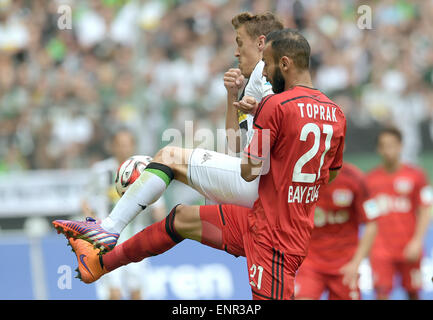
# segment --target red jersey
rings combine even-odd
[[[329,170],[338,170],[342,165],[342,158],[346,128],[346,120],[342,110],[319,90],[302,86],[296,86],[279,94],[270,95],[262,99],[255,116],[253,126],[255,131],[251,142],[243,152],[248,157],[265,161],[262,170],[270,170],[262,173],[259,185],[259,198],[255,203],[249,217],[258,242],[282,251],[287,254],[305,256],[314,224],[314,209],[318,198],[321,185],[327,183],[329,176]]]
[[[403,260],[403,250],[414,234],[416,223],[418,209],[422,206],[431,206],[432,202],[432,196],[431,187],[429,187],[426,176],[422,170],[413,166],[402,164],[396,172],[390,173],[386,171],[383,167],[379,167],[373,170],[368,174],[367,179],[370,192],[375,198],[380,212],[380,216],[377,220],[378,226],[378,231],[371,252],[372,256],[378,256],[392,259]]]
[[[366,180],[362,171],[353,165],[344,162],[344,164],[336,179],[331,183],[321,187],[320,193],[315,212],[314,221],[315,227],[313,231],[308,254],[303,263],[303,267],[307,265],[319,272],[333,275],[340,274],[341,267],[350,261],[355,253],[358,245],[359,231],[359,225],[374,219],[377,214],[373,201],[369,200],[369,193],[367,187]]]

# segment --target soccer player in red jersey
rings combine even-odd
[[[322,187],[320,193],[316,208],[314,222],[316,227],[313,231],[308,254],[296,276],[295,285],[296,299],[311,300],[319,300],[323,292],[328,291],[330,300],[357,300],[361,298],[358,283],[358,268],[363,259],[367,257],[375,236],[377,228],[375,220],[378,212],[374,200],[370,199],[364,174],[356,167],[345,162],[337,178],[331,183]],[[365,224],[363,236],[359,242],[359,224]]]
[[[259,105],[254,120],[255,132],[250,143],[244,151],[241,166],[241,177],[250,182],[260,175],[259,197],[252,208],[230,205],[191,206],[179,205],[172,210],[165,220],[150,226],[102,256],[98,256],[99,250],[83,240],[69,239],[76,253],[83,282],[93,282],[104,274],[126,264],[167,251],[186,237],[232,254],[246,256],[253,299],[293,299],[295,274],[305,257],[314,223],[314,210],[321,186],[334,178],[341,167],[346,127],[345,115],[338,106],[312,85],[309,69],[310,45],[301,34],[289,28],[272,32],[267,36],[263,59],[265,63],[263,74],[271,82],[273,90],[276,94],[265,97]],[[158,165],[159,170],[167,170],[163,165]]]
[[[393,276],[400,273],[403,286],[407,293],[409,299],[418,299],[418,292],[421,287],[420,263],[423,251],[423,241],[429,222],[429,212],[433,202],[432,188],[428,183],[426,175],[420,168],[402,163],[400,159],[402,140],[401,132],[394,128],[386,128],[379,134],[377,142],[377,150],[382,159],[382,165],[369,172],[367,180],[371,194],[375,197],[381,216],[377,219],[378,227],[378,232],[371,251],[370,260],[372,268],[375,291],[378,299],[387,299],[393,287]]]

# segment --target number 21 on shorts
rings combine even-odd
[[[254,264],[253,264],[250,269],[250,273],[251,272],[249,275],[251,279],[250,281],[250,285],[257,288],[259,290],[261,289],[261,285],[263,272],[263,267],[261,266],[257,266]],[[257,279],[255,279],[256,277],[256,273],[257,275]]]

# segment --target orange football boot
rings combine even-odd
[[[85,240],[80,239],[68,238],[69,244],[72,248],[72,250],[76,255],[78,263],[78,267],[76,270],[78,274],[76,277],[85,283],[91,283],[99,279],[100,277],[108,272],[102,265],[101,257],[99,249],[95,249],[93,245]]]

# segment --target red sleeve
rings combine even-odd
[[[259,105],[253,124],[254,134],[250,143],[244,150],[243,154],[249,158],[261,160],[265,160],[268,156],[278,136],[280,124],[282,116],[282,111],[276,99],[272,99],[272,94],[263,99]]]
[[[346,127],[346,122],[345,121],[344,128],[344,134],[340,139],[339,145],[333,161],[331,165],[329,170],[338,170],[342,167],[343,163],[343,157],[345,138],[347,125]]]

